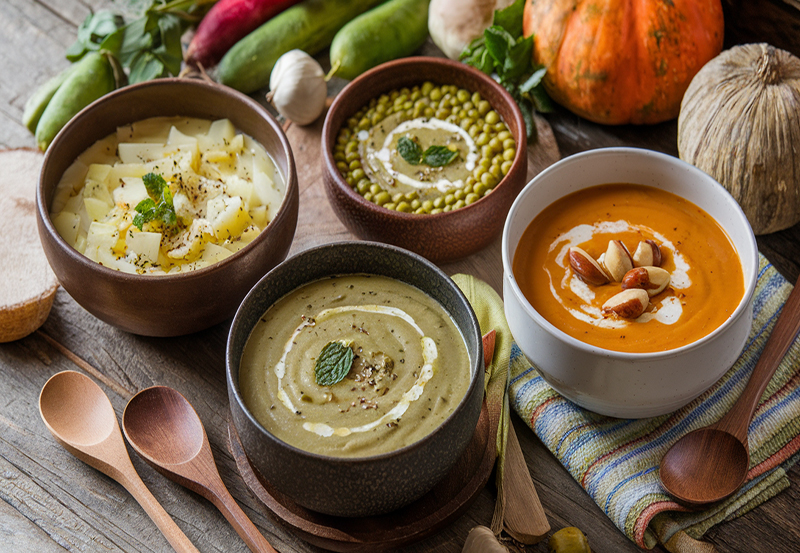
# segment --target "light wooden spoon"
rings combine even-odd
[[[172,547],[179,553],[198,553],[196,549],[146,487],[136,472],[128,455],[112,405],[103,390],[90,378],[76,371],[63,371],[52,376],[43,387],[39,399],[39,409],[43,421],[58,443],[79,459],[120,483],[139,503],[164,535]]]
[[[764,349],[742,394],[727,414],[716,423],[689,433],[680,439],[667,451],[660,464],[660,476],[662,484],[675,497],[689,504],[701,505],[718,501],[730,496],[744,483],[749,467],[748,431],[749,425],[760,399],[775,371],[800,330],[800,278],[796,284],[784,306]]]
[[[209,500],[217,507],[252,551],[259,552],[276,553],[229,493],[218,472],[203,424],[190,403],[177,391],[169,387],[155,386],[141,391],[130,400],[123,414],[122,424],[125,435],[134,450],[154,468],[168,478],[188,488]]]

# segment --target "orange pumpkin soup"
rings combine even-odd
[[[534,308],[553,325],[576,339],[605,349],[626,352],[659,352],[687,345],[709,334],[731,316],[744,295],[744,277],[739,257],[728,235],[710,215],[691,202],[657,188],[632,184],[607,184],[581,190],[556,201],[535,217],[522,236],[513,261],[513,272],[522,292]],[[635,318],[625,318],[607,308],[610,299],[623,291],[623,284],[611,278],[604,284],[591,283],[577,274],[570,262],[570,248],[579,247],[594,259],[605,274],[611,274],[605,264],[609,241],[620,241],[632,255],[640,242],[651,240],[660,250],[661,260],[649,261],[669,273],[669,285],[651,297],[643,313]]]

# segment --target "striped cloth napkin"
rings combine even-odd
[[[740,359],[710,390],[680,410],[664,416],[634,420],[611,418],[588,411],[563,398],[546,383],[514,343],[510,355],[510,400],[512,407],[621,531],[642,548],[652,548],[660,541],[670,552],[694,553],[714,550],[712,546],[699,540],[713,525],[742,515],[789,486],[787,472],[800,456],[800,339],[796,339],[766,390],[749,429],[751,465],[745,486],[731,498],[706,510],[689,512],[664,492],[658,477],[658,465],[663,455],[678,438],[690,431],[714,422],[724,414],[740,395],[792,286],[761,255],[758,280],[754,301],[754,320],[751,333]]]

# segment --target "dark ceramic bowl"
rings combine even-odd
[[[46,152],[37,194],[37,215],[39,232],[45,253],[61,285],[85,309],[103,321],[132,333],[154,336],[175,336],[202,330],[231,317],[244,296],[261,277],[286,257],[295,233],[298,213],[298,187],[295,165],[290,146],[283,131],[266,109],[248,97],[229,88],[197,80],[179,79],[161,79],[123,88],[99,99],[75,116],[59,133]],[[216,264],[185,274],[158,276],[134,275],[107,268],[89,259],[71,247],[57,232],[50,218],[50,207],[56,186],[65,171],[82,152],[98,140],[114,132],[118,126],[157,116],[175,115],[211,119],[229,118],[239,131],[249,135],[263,145],[275,163],[286,184],[286,195],[275,217],[256,239],[244,248]]]
[[[233,421],[249,460],[276,489],[304,507],[322,513],[339,516],[369,516],[392,511],[421,497],[443,478],[463,453],[475,430],[482,405],[484,371],[480,330],[473,309],[455,283],[435,266],[420,256],[392,246],[367,242],[342,242],[307,250],[283,262],[263,278],[246,297],[236,314],[229,334],[226,356],[228,392]],[[362,273],[388,276],[415,286],[438,301],[449,313],[465,339],[471,363],[471,382],[466,395],[449,418],[430,434],[417,442],[392,452],[371,457],[341,458],[306,452],[277,439],[255,419],[244,403],[239,385],[239,364],[246,343],[255,324],[277,300],[304,284],[329,276]]]
[[[509,208],[527,180],[527,144],[524,120],[518,107],[509,94],[491,78],[465,64],[442,58],[412,57],[383,64],[358,77],[338,94],[326,116],[322,134],[323,177],[329,201],[340,220],[358,237],[393,244],[413,251],[435,262],[445,262],[467,256],[485,247],[500,234]],[[480,93],[505,121],[516,142],[516,157],[507,175],[497,184],[492,192],[470,205],[447,213],[416,215],[386,209],[365,199],[348,185],[336,167],[333,151],[339,131],[349,118],[373,98],[392,90],[425,82],[454,85]]]

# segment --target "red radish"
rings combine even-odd
[[[299,0],[220,0],[209,11],[201,21],[187,50],[185,58],[187,63],[194,65],[200,64],[204,67],[214,66],[233,45],[272,17],[299,2]]]

